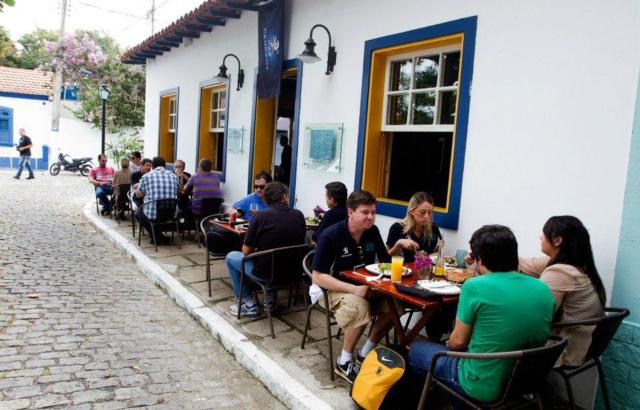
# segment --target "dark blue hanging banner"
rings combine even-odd
[[[258,10],[259,46],[259,63],[257,83],[257,92],[258,98],[265,98],[278,97],[280,90],[281,72],[282,68],[284,45],[284,0],[274,0],[264,5]]]

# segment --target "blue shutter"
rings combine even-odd
[[[13,119],[12,112],[13,114],[13,109],[6,107],[0,107],[0,146],[13,146]]]

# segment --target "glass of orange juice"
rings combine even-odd
[[[391,269],[391,281],[397,283],[401,282],[402,275],[403,271],[403,266],[404,260],[403,256],[393,256],[392,258]]]

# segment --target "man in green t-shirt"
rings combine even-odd
[[[552,295],[544,283],[532,277],[517,272],[518,264],[517,241],[509,228],[501,225],[487,225],[476,231],[470,240],[471,254],[480,275],[467,281],[462,288],[459,301],[455,327],[445,346],[430,342],[418,341],[412,345],[409,354],[409,361],[416,373],[426,376],[431,359],[436,352],[450,350],[474,353],[495,353],[543,346],[549,336],[554,307]],[[434,376],[445,382],[458,392],[484,402],[492,402],[499,398],[512,371],[513,360],[483,360],[448,358],[439,358],[434,371]]]

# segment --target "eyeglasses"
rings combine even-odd
[[[265,185],[254,185],[254,189],[261,189],[261,190],[265,188]]]

